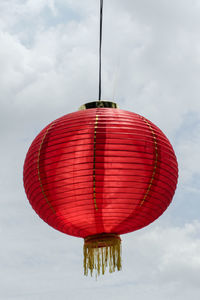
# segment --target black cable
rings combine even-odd
[[[101,72],[101,68],[102,52],[102,31],[103,15],[103,0],[100,0],[100,35],[99,50],[99,102],[101,99],[101,76],[102,76]]]

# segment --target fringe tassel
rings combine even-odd
[[[109,272],[112,273],[116,271],[114,269],[121,270],[121,240],[119,236],[115,234],[102,234],[100,235],[92,236],[85,238],[84,247],[84,275],[88,276],[88,272],[92,277],[94,270],[97,278],[100,274],[104,275],[107,267],[109,267]]]

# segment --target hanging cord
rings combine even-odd
[[[99,102],[101,99],[101,76],[102,78],[101,69],[102,51],[102,31],[103,15],[103,0],[100,0],[100,35],[99,50]]]

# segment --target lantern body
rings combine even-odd
[[[57,230],[67,234],[79,237],[84,237],[105,233],[124,234],[141,228],[148,225],[160,216],[170,204],[176,188],[178,173],[176,157],[169,141],[159,128],[143,117],[134,113],[119,109],[107,108],[93,108],[72,113],[59,118],[43,129],[33,142],[27,154],[24,166],[24,184],[27,196],[33,208],[42,219]]]

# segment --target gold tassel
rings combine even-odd
[[[101,235],[90,236],[84,239],[84,275],[88,276],[88,272],[92,277],[94,270],[97,278],[100,274],[104,275],[107,267],[109,267],[109,272],[114,273],[116,268],[119,272],[121,269],[121,240],[119,236],[115,234],[99,234]]]

